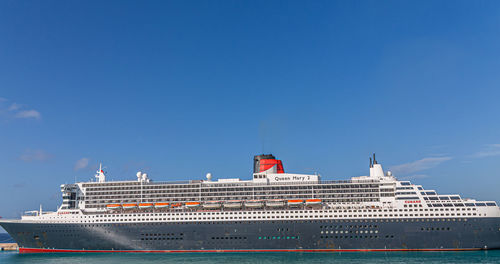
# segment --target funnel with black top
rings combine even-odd
[[[261,154],[263,155],[258,155],[254,156],[254,173],[284,173],[283,165],[281,160],[277,160],[272,154]]]

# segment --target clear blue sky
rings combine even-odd
[[[341,179],[368,174],[368,157],[374,151],[385,168],[393,168],[396,175],[444,193],[458,193],[466,197],[499,201],[500,169],[500,1],[141,1],[0,1],[0,216],[7,218],[18,217],[22,211],[37,209],[40,203],[52,211],[61,201],[59,184],[91,179],[98,162],[106,165],[109,179],[134,179],[136,170],[147,171],[153,180],[201,179],[209,171],[217,178],[230,177],[250,178],[253,155],[264,152],[274,154],[283,161],[288,172],[319,173],[326,179]]]

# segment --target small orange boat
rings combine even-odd
[[[153,206],[153,204],[151,203],[140,203],[139,206],[140,209],[145,209],[152,208]]]
[[[187,202],[185,203],[186,207],[191,208],[195,208],[200,206],[200,202]]]
[[[159,203],[155,203],[154,207],[158,209],[163,208],[167,208],[169,207],[169,203],[165,202],[157,202]]]
[[[125,209],[132,209],[137,208],[137,204],[133,203],[129,203],[125,204],[122,204],[122,208]]]
[[[303,200],[297,199],[293,199],[295,200],[288,200],[287,203],[289,206],[296,206],[301,205],[303,204]]]
[[[116,210],[121,208],[121,205],[119,204],[110,204],[106,205],[106,208],[109,210]]]
[[[171,207],[176,208],[174,207],[178,207],[182,205],[181,203],[174,203],[176,204],[171,204]]]
[[[322,200],[320,199],[307,199],[306,201],[306,205],[314,205],[321,204],[322,202]]]

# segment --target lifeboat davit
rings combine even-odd
[[[224,207],[227,208],[233,208],[233,209],[237,208],[241,208],[242,206],[242,205],[241,201],[227,201],[224,203]]]
[[[185,203],[186,207],[191,208],[195,208],[200,206],[200,202],[187,202]]]
[[[248,200],[250,201],[245,201],[244,203],[245,207],[250,208],[262,208],[264,204],[264,202],[259,200]]]
[[[179,207],[183,204],[179,203],[172,203],[171,206],[173,208]]]
[[[295,200],[288,200],[287,202],[288,206],[299,206],[303,204],[303,200],[297,199],[293,199]]]
[[[202,205],[203,208],[208,209],[217,209],[221,207],[221,206],[220,202],[212,201],[214,202],[207,202]]]
[[[271,207],[282,207],[284,206],[284,202],[281,200],[269,200],[271,201],[266,201],[266,206]]]
[[[306,201],[306,205],[317,205],[322,203],[322,200],[320,199],[307,199]]]
[[[129,203],[125,204],[122,204],[122,208],[125,209],[133,209],[137,208],[137,204],[133,203]]]
[[[139,206],[140,209],[148,209],[153,207],[153,204],[151,203],[140,203]]]
[[[119,204],[108,204],[107,206],[106,204],[106,209],[109,210],[117,210],[121,208],[121,205]]]
[[[168,208],[169,207],[169,203],[165,202],[157,202],[159,203],[155,203],[154,207],[158,209],[164,208]]]

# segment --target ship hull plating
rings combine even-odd
[[[457,219],[396,219],[350,220],[288,220],[213,222],[199,222],[114,223],[84,224],[49,223],[27,223],[19,221],[4,222],[0,223],[18,243],[21,252],[194,252],[255,252],[298,251],[312,252],[317,251],[388,251],[411,250],[463,250],[500,249],[500,218],[479,218]]]

